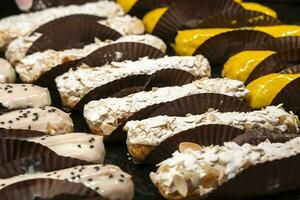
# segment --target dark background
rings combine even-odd
[[[130,158],[127,153],[126,144],[122,145],[106,145],[107,154],[106,159],[106,164],[110,163],[118,165],[125,171],[133,175],[135,184],[135,200],[158,200],[163,199],[158,193],[156,189],[150,181],[149,176],[149,172],[156,169],[150,167],[144,166],[139,166],[134,164]],[[282,22],[292,24],[296,24],[300,25],[300,0],[295,0],[292,2],[288,3],[287,0],[282,0],[282,2],[275,2],[275,0],[268,1],[258,1],[272,8],[277,11],[279,18]],[[17,8],[13,0],[1,0],[0,9],[0,18],[5,17],[11,15],[20,13]],[[251,200],[300,200],[300,191],[296,191],[292,192],[288,192],[288,193],[254,199],[252,198]],[[75,119],[75,124],[80,123],[80,119]],[[76,130],[79,131],[85,131],[83,130]]]

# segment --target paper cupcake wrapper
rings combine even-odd
[[[138,0],[134,5],[129,12],[130,15],[136,16],[140,18],[141,18],[148,12],[156,8],[164,7],[169,6],[173,3],[174,3],[174,0]]]
[[[262,12],[251,11],[243,9],[238,9],[240,10],[236,10],[232,11],[232,10],[222,12],[215,15],[209,16],[208,17],[201,20],[191,20],[184,24],[181,28],[182,30],[186,29],[205,28],[216,28],[214,27],[223,28],[236,28],[245,27],[264,26],[277,25],[282,23],[277,19],[265,14],[261,13]]]
[[[280,72],[286,68],[292,67],[292,66],[300,64],[300,48],[296,49],[294,49],[286,51],[276,53],[268,57],[258,64],[255,68],[251,73],[245,83],[246,85],[250,83],[252,81],[262,76],[267,75],[272,73],[276,73]]]
[[[261,44],[267,40],[271,40],[273,37],[270,35],[263,32],[250,30],[239,30],[237,31],[233,31],[222,33],[210,38],[203,43],[194,53],[194,55],[202,54],[209,60],[212,65],[218,65],[222,66],[228,59],[228,58],[237,53],[244,50],[255,50],[260,49]]]
[[[141,120],[147,118],[163,115],[174,116],[184,116],[189,113],[194,114],[201,114],[205,112],[210,108],[213,108],[228,112],[231,111],[238,111],[242,112],[251,111],[247,104],[231,97],[225,95],[217,94],[198,94],[196,95],[188,96],[169,102],[151,105],[135,113],[118,126],[118,127],[106,140],[107,142],[126,141],[127,135],[123,128],[128,121],[137,120]]]
[[[209,194],[207,195],[206,199],[234,199],[251,198],[266,195],[279,193],[300,188],[300,172],[297,171],[298,166],[297,166],[300,161],[300,157],[299,154],[291,157],[273,161],[255,165],[250,167],[243,171],[234,178],[223,184]]]
[[[134,61],[139,59],[140,58],[144,57],[155,58],[160,58],[164,56],[164,53],[158,49],[152,46],[146,44],[134,42],[119,42],[121,43],[116,43],[102,47],[92,53],[86,57],[80,62],[76,65],[79,66],[85,64],[91,67],[98,67],[114,61],[119,62],[126,60],[130,60]]]
[[[154,29],[153,34],[167,41],[173,41],[175,37],[178,30],[189,21],[194,20],[201,20],[207,17],[224,11],[229,10],[233,11],[243,9],[241,6],[233,1],[221,0],[212,0],[208,1],[188,0],[190,1],[183,0],[179,0],[172,6],[167,10],[159,20],[155,28]]]
[[[300,112],[300,105],[298,101],[299,98],[300,100],[300,78],[297,78],[285,86],[276,96],[273,100],[271,104],[272,105],[276,105],[283,104],[283,107],[288,111],[292,111],[297,114],[299,114]]]
[[[247,131],[243,134],[239,135],[231,141],[237,143],[238,145],[242,145],[246,143],[248,143],[252,145],[257,145],[268,140],[272,143],[284,143],[293,139],[299,136],[297,133],[292,134],[282,133],[276,133],[266,129],[257,129],[253,130]]]
[[[262,49],[272,50],[275,51],[280,52],[295,49],[300,48],[300,37],[298,36],[287,36],[289,37],[285,37],[273,38],[269,40],[265,41],[264,45],[263,43],[262,45]]]
[[[113,29],[97,22],[102,18],[91,15],[80,15],[73,15],[60,18],[54,20],[50,22],[45,24],[33,32],[42,33],[42,36],[37,39],[29,48],[26,53],[26,56],[37,52],[41,52],[46,50],[51,49],[58,51],[75,48],[82,48],[88,44],[94,43],[95,37],[103,41],[107,39],[116,40],[122,36],[120,33]]]
[[[39,131],[31,130],[12,129],[2,129],[1,127],[0,132],[0,139],[18,139],[22,140],[23,139],[37,137],[46,135],[48,135],[44,133]]]
[[[201,126],[176,134],[169,138],[164,141],[146,156],[142,163],[154,165],[168,158],[177,150],[180,143],[185,142],[189,142],[198,144],[202,146],[221,145],[225,142],[230,141],[239,135],[243,134],[244,132],[243,130],[229,126],[213,124],[215,125],[210,124]]]
[[[88,162],[77,159],[66,157],[59,156],[55,153],[43,145],[31,142],[19,140],[5,139],[0,139],[0,155],[1,159],[0,172],[0,178],[7,178],[15,176],[19,174],[23,174],[30,170],[47,172],[62,169],[68,168],[73,166],[80,165],[89,164]]]
[[[65,180],[49,179],[32,179],[34,180],[29,180],[15,183],[4,188],[0,192],[0,200],[31,200],[35,199],[44,200],[101,200],[106,200],[96,192],[91,189],[80,183],[69,182]]]
[[[48,8],[61,6],[76,5],[81,5],[90,2],[95,2],[98,0],[71,0],[73,1],[65,0],[28,0],[25,6],[24,3],[20,3],[21,0],[15,0],[16,3],[18,7],[21,11],[27,11],[25,12],[31,11],[35,11],[42,10]]]

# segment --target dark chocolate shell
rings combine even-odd
[[[156,8],[164,7],[169,6],[174,3],[174,0],[138,0],[131,9],[130,8],[129,14],[141,18],[148,12]]]
[[[271,40],[273,37],[270,35],[263,32],[250,30],[236,30],[238,31],[233,31],[222,33],[210,38],[203,43],[194,53],[194,55],[202,54],[209,60],[212,65],[218,65],[222,66],[227,61],[229,57],[241,51],[246,50],[254,50],[261,49],[260,45],[267,40]]]
[[[174,116],[184,116],[187,114],[201,114],[207,111],[211,108],[218,109],[224,112],[237,111],[242,112],[246,112],[251,110],[246,103],[240,101],[234,98],[225,95],[204,93],[205,94],[200,94],[188,96],[169,102],[159,104],[155,104],[147,107],[134,114],[127,119],[119,125],[117,129],[105,140],[109,142],[125,141],[127,137],[125,131],[123,131],[123,128],[128,121],[137,120],[141,120],[147,118],[163,115]]]
[[[114,61],[120,62],[126,60],[130,60],[134,61],[139,59],[140,58],[144,57],[155,58],[160,58],[164,56],[164,53],[158,49],[152,46],[145,44],[141,43],[129,42],[119,42],[121,43],[116,43],[102,47],[92,53],[85,58],[80,62],[76,65],[79,66],[85,64],[91,67],[98,67]]]
[[[0,156],[1,160],[0,171],[0,178],[8,178],[19,174],[23,174],[30,170],[41,171],[47,172],[66,168],[78,165],[90,164],[88,162],[72,158],[64,157],[58,155],[48,148],[42,145],[36,143],[25,141],[20,140],[4,139],[0,139]]]
[[[154,29],[153,34],[165,40],[169,41],[173,41],[175,37],[178,30],[189,21],[195,21],[193,20],[199,21],[206,17],[220,13],[226,10],[230,10],[233,11],[243,9],[241,6],[233,1],[223,0],[212,0],[208,1],[190,0],[178,0],[174,5],[169,7],[169,8],[163,15],[159,20],[155,28]]]
[[[26,5],[22,5],[24,4],[20,2],[22,0],[15,0],[16,3],[18,7],[21,11],[35,11],[42,10],[48,8],[61,6],[76,5],[81,5],[90,2],[95,2],[99,0],[71,0],[73,1],[67,0],[28,0],[26,1]]]
[[[122,36],[119,32],[97,22],[103,18],[95,16],[89,15],[80,15],[72,15],[56,19],[52,21],[47,23],[39,28],[35,32],[42,33],[42,36],[37,39],[30,47],[26,53],[27,56],[36,52],[41,52],[46,50],[51,49],[58,51],[74,48],[82,48],[88,44],[94,43],[95,37],[103,41],[108,39],[115,40]]]
[[[211,125],[205,125],[201,126],[176,134],[169,138],[164,141],[146,156],[142,163],[152,164],[154,165],[168,158],[177,150],[180,143],[185,142],[189,142],[198,144],[202,146],[221,145],[225,142],[227,142],[244,133],[244,131],[240,129],[234,127],[214,124],[215,125],[209,124]]]
[[[0,200],[34,200],[32,199],[39,200],[107,200],[99,195],[99,194],[91,189],[80,183],[70,182],[65,180],[49,179],[34,179],[30,180],[24,181],[12,184],[0,190]]]
[[[286,51],[276,53],[268,57],[258,64],[255,68],[251,73],[245,83],[246,85],[250,83],[252,81],[262,76],[267,75],[272,73],[276,73],[280,72],[285,69],[300,64],[300,48],[296,49],[294,49]]]

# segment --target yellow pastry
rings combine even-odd
[[[159,20],[166,11],[167,11],[168,7],[164,7],[162,8],[158,8],[153,10],[149,12],[144,16],[143,20],[146,30],[148,33],[152,33]]]
[[[121,6],[125,11],[127,13],[131,10],[134,5],[136,4],[137,0],[117,0],[117,3],[121,5]]]
[[[294,25],[278,25],[274,26],[262,26],[242,28],[218,28],[198,29],[194,29],[188,30],[178,31],[175,41],[174,49],[178,55],[193,55],[197,48],[199,47],[208,39],[219,34],[231,31],[238,30],[255,30],[264,32],[271,35],[275,37],[296,36],[300,36],[300,26]]]
[[[255,11],[260,12],[273,17],[276,18],[277,18],[277,13],[275,11],[268,7],[257,3],[249,2],[244,2],[239,4],[241,5],[241,6],[247,10]]]
[[[275,74],[271,74],[264,76],[263,76],[251,82],[247,87],[247,88],[250,92],[246,98],[247,101],[250,106],[255,109],[262,108],[267,106],[271,104],[273,100],[282,89],[287,85],[294,80],[298,78],[300,78],[300,74],[279,74],[273,73]]]
[[[251,73],[255,68],[258,64],[266,58],[275,53],[277,52],[272,51],[268,51],[259,50],[255,51],[243,51],[236,54],[229,58],[225,64],[222,72],[222,76],[227,78],[236,79],[245,82]]]

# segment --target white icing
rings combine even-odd
[[[190,195],[195,191],[200,197],[210,192],[230,179],[234,178],[238,174],[247,168],[258,164],[290,157],[300,153],[300,137],[299,137],[285,143],[271,143],[267,141],[255,146],[247,144],[240,146],[235,143],[231,142],[226,143],[222,146],[214,146],[204,147],[200,150],[193,150],[188,148],[180,152],[176,151],[172,157],[158,164],[159,168],[156,173],[153,172],[149,175],[153,183],[158,186],[165,195],[169,195],[175,192],[179,192],[180,188],[174,182],[175,178],[183,181],[183,185],[189,183],[188,187]],[[203,180],[209,177],[213,180],[213,185],[204,185]],[[189,194],[180,194],[185,197]]]
[[[122,171],[119,167],[111,165],[88,165],[84,166],[78,166],[71,168],[50,172],[42,172],[29,174],[19,175],[11,178],[5,179],[0,179],[0,190],[6,187],[15,183],[29,180],[40,179],[54,179],[63,180],[67,179],[68,181],[77,183],[81,183],[95,191],[105,198],[112,200],[132,200],[134,193],[134,187],[132,179],[130,175]]]
[[[1,58],[0,59],[0,84],[3,83],[11,83],[15,82],[15,78],[16,78],[15,72],[13,68],[10,64],[10,63],[5,60]]]
[[[200,55],[196,56],[192,56],[180,57],[176,56],[172,57],[166,57],[158,59],[150,59],[146,57],[136,61],[113,62],[113,63],[100,67],[89,68],[84,66],[75,70],[71,70],[63,75],[56,78],[56,83],[61,96],[66,98],[74,104],[78,103],[79,100],[90,91],[95,88],[103,85],[115,80],[125,77],[133,75],[144,74],[152,74],[159,70],[166,69],[180,69],[188,72],[199,78],[210,76],[210,67],[208,61],[203,56]]]
[[[28,141],[39,143],[47,147],[59,155],[66,157],[70,157],[90,162],[100,164],[98,163],[103,163],[105,156],[105,150],[102,136],[93,135],[84,133],[71,133],[67,134],[51,136],[44,136],[28,139]]]
[[[13,16],[8,17],[0,20],[0,48],[5,46],[12,40],[20,36],[24,36],[28,35],[33,31],[43,24],[58,18],[70,15],[77,14],[87,14],[94,15],[102,17],[108,17],[121,16],[125,14],[123,9],[116,3],[112,1],[106,1],[104,0],[102,1],[87,3],[83,5],[72,5],[63,7],[59,7],[51,8],[41,11],[24,14]]]
[[[127,123],[124,128],[128,133],[127,140],[128,144],[138,144],[156,146],[168,138],[178,133],[207,124],[220,124],[233,126],[243,130],[250,130],[254,128],[265,128],[278,133],[293,133],[298,132],[300,123],[296,115],[286,112],[282,107],[270,106],[265,109],[246,113],[242,112],[228,112],[222,113],[215,110],[206,112],[206,113],[198,115],[189,115],[184,117],[159,116],[139,121],[131,121]]]
[[[102,99],[98,101],[92,101],[85,105],[84,112],[84,116],[89,124],[92,125],[98,124],[103,130],[105,135],[109,135],[120,123],[133,114],[148,106],[165,102],[172,101],[179,98],[195,94],[204,93],[219,93],[240,98],[244,98],[248,94],[248,90],[245,87],[242,82],[236,80],[224,79],[212,79],[204,78],[187,85],[161,88],[156,88],[152,91],[146,92],[144,91],[137,93],[121,98],[112,98]],[[104,131],[108,128],[109,126],[109,131]]]

